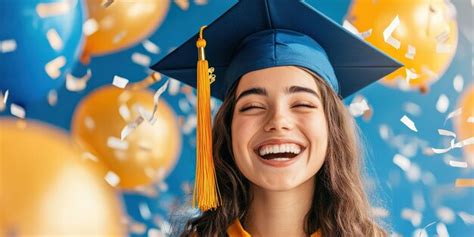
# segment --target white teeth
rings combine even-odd
[[[259,151],[260,156],[263,156],[272,153],[272,154],[281,153],[290,153],[299,154],[301,151],[301,149],[299,145],[292,143],[286,143],[288,144],[272,145],[267,145],[260,148]]]
[[[274,158],[272,159],[269,160],[285,161],[290,160],[290,158]]]

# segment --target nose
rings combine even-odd
[[[291,120],[290,116],[284,109],[276,108],[272,110],[273,111],[269,114],[269,118],[265,124],[264,129],[266,132],[284,130],[290,130],[293,128],[293,124]]]

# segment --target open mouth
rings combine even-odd
[[[305,147],[301,146],[302,145],[291,143],[288,144],[270,145],[268,145],[262,146],[255,150],[255,153],[261,158],[265,160],[280,161],[287,161],[292,159],[296,157],[300,154],[305,150]]]

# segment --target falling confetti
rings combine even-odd
[[[442,222],[450,224],[454,222],[455,220],[455,213],[450,208],[446,207],[438,207],[436,211],[437,216]]]
[[[189,9],[189,0],[174,0],[175,4],[177,4],[180,9],[185,11]]]
[[[95,19],[91,18],[87,20],[86,20],[83,25],[83,32],[85,36],[89,36],[93,34],[97,31],[99,27],[98,23]]]
[[[45,3],[41,3],[36,6],[36,11],[38,15],[42,18],[50,17],[53,16],[62,15],[66,14],[70,12],[73,6],[71,5],[73,1],[63,1],[61,2]]]
[[[105,179],[108,184],[114,187],[116,187],[120,182],[120,178],[117,174],[112,171],[108,171],[106,175],[105,174]]]
[[[422,213],[418,211],[411,209],[407,208],[403,208],[405,209],[402,209],[401,215],[403,219],[408,220],[412,223],[413,226],[419,226],[421,222],[422,217]]]
[[[414,46],[410,45],[408,45],[408,50],[406,54],[405,55],[406,58],[411,59],[413,60],[416,53],[416,48]]]
[[[59,51],[63,48],[63,42],[61,38],[55,29],[49,29],[47,32],[47,39],[50,45],[54,50]]]
[[[86,128],[90,131],[94,130],[95,128],[95,122],[92,117],[88,116],[86,118],[85,116],[84,123]]]
[[[112,84],[117,87],[120,88],[125,88],[129,81],[128,79],[115,75],[113,79],[113,83]]]
[[[351,114],[355,117],[361,116],[362,115],[367,111],[370,109],[365,98],[361,97],[355,97],[354,99],[349,106],[349,110]]]
[[[405,67],[406,75],[405,80],[407,83],[408,85],[412,79],[415,79],[419,77],[417,73],[416,75],[415,71],[414,73],[413,70],[406,68]]]
[[[10,110],[11,114],[19,118],[24,119],[26,115],[26,113],[23,107],[20,106],[14,103],[13,102],[10,106]]]
[[[462,212],[458,212],[458,216],[462,219],[465,224],[473,225],[474,223],[474,215],[472,215],[466,212],[460,211]]]
[[[156,121],[157,120],[156,113],[158,108],[159,100],[160,96],[165,92],[169,83],[169,80],[168,80],[155,92],[154,97],[154,105],[153,110],[150,117],[149,116],[148,121],[152,126]]]
[[[455,183],[455,187],[474,187],[474,179],[456,179]]]
[[[146,40],[142,42],[143,47],[150,53],[155,54],[159,54],[160,52],[160,48],[154,43],[149,40]]]
[[[58,98],[57,91],[53,89],[48,92],[48,104],[51,106],[55,106],[57,103]]]
[[[455,111],[450,112],[446,118],[445,119],[445,124],[446,122],[446,121],[450,119],[458,116],[462,114],[462,108],[458,108],[460,109],[456,109]]]
[[[464,83],[464,79],[462,75],[458,74],[454,77],[453,82],[453,87],[457,92],[461,92],[463,89]]]
[[[437,233],[439,237],[449,237],[449,235],[446,225],[443,223],[438,223],[436,227]]]
[[[178,94],[179,93],[181,84],[178,80],[171,78],[168,79],[169,83],[168,90],[168,94],[173,96]]]
[[[151,58],[143,54],[139,53],[133,53],[132,56],[132,61],[137,64],[145,67],[149,67],[150,66]]]
[[[417,128],[416,127],[414,122],[409,118],[405,115],[399,120],[404,124],[410,129],[413,131],[418,132]]]
[[[444,94],[441,94],[438,99],[436,105],[436,109],[441,113],[445,113],[447,110],[449,106],[449,101],[448,97]]]
[[[81,91],[85,89],[87,85],[87,83],[90,79],[92,75],[92,73],[90,69],[88,69],[86,75],[85,75],[82,77],[75,77],[69,73],[67,74],[66,75],[66,89],[72,92],[77,92]]]
[[[51,79],[56,79],[61,75],[61,71],[60,70],[66,63],[66,58],[63,56],[58,56],[58,57],[52,60],[45,65],[45,70],[49,77],[53,78]]]
[[[124,140],[129,135],[144,121],[144,118],[142,116],[138,116],[133,122],[129,123],[123,128],[121,132],[121,136],[120,140]]]
[[[403,106],[405,111],[408,113],[412,114],[410,115],[419,116],[421,113],[421,108],[418,104],[411,102],[405,102]]]
[[[0,53],[7,53],[15,51],[17,47],[16,41],[13,39],[8,39],[10,40],[6,40],[0,41]]]
[[[107,141],[107,146],[113,149],[122,150],[127,150],[129,146],[128,142],[126,141],[124,141],[115,137],[109,137]]]
[[[401,42],[391,36],[394,30],[399,26],[400,22],[399,16],[397,15],[392,21],[389,26],[385,29],[383,33],[384,41],[392,46],[397,49],[399,50]]]
[[[463,168],[467,168],[468,166],[467,162],[457,161],[450,160],[449,163],[450,166],[455,167]]]
[[[151,212],[148,205],[147,204],[142,202],[142,203],[139,204],[139,211],[142,218],[146,220],[150,219],[152,215],[151,216]]]

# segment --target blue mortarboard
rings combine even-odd
[[[231,87],[247,72],[277,66],[286,66],[291,65],[305,67],[321,77],[339,94],[344,98],[400,67],[400,64],[365,42],[302,1],[292,0],[241,0],[206,28],[203,36],[203,29],[153,66],[151,68],[172,78],[177,79],[197,89],[198,104],[197,113],[197,157],[195,186],[193,200],[201,210],[217,208],[220,204],[213,161],[212,148],[211,117],[209,106],[210,95],[223,100]],[[208,65],[215,67],[216,80],[210,85],[211,78],[208,73]]]
[[[357,37],[318,11],[302,1],[294,0],[241,0],[207,27],[204,32],[207,43],[206,54],[210,66],[215,68],[216,81],[212,84],[211,91],[212,96],[223,100],[228,89],[244,74],[251,71],[275,66],[292,65],[305,67],[319,75],[329,83],[334,90],[344,98],[399,68],[401,64]],[[181,81],[196,88],[196,63],[198,59],[196,45],[197,34],[150,68],[170,77]]]

